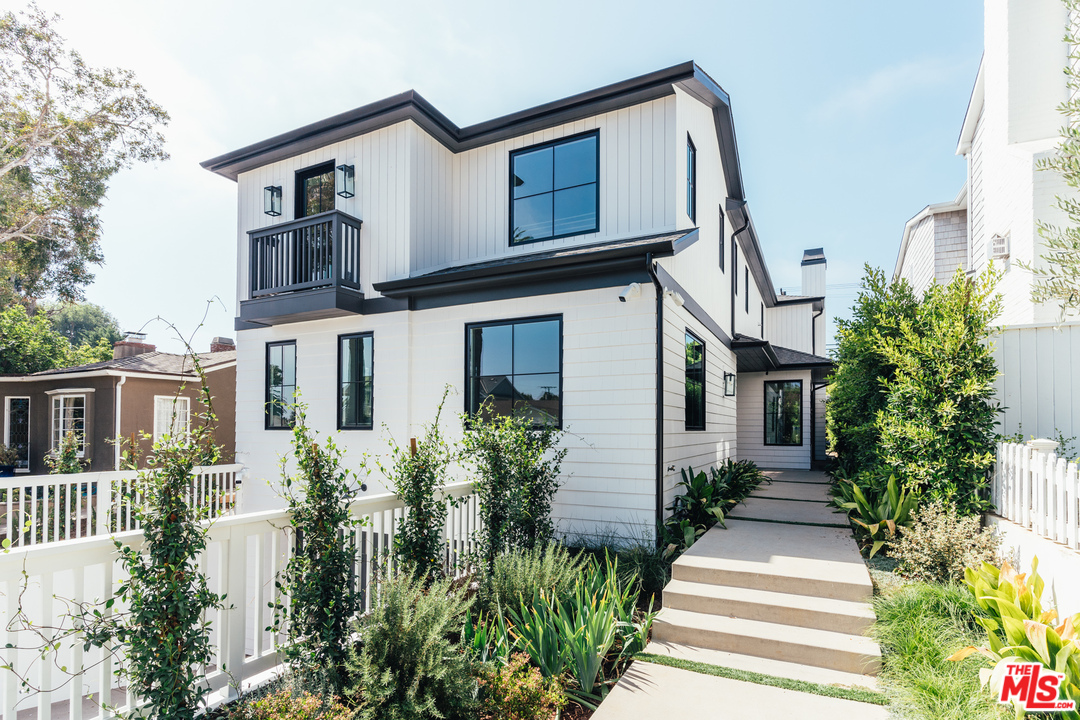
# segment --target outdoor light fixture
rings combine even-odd
[[[725,396],[735,396],[736,392],[736,375],[731,373],[724,373],[724,392]]]
[[[342,165],[336,166],[336,179],[337,195],[346,198],[352,198],[355,194],[355,184],[354,165]]]
[[[268,186],[264,188],[264,214],[271,216],[281,216],[282,190],[281,186]]]

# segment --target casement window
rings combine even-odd
[[[768,381],[764,382],[765,408],[764,444],[775,446],[799,446],[803,445],[802,434],[802,380],[786,380],[784,381]]]
[[[546,424],[562,427],[562,316],[545,317],[472,324],[466,325],[466,412],[484,417],[523,413],[538,425]]]
[[[4,444],[16,451],[15,470],[24,472],[29,470],[29,415],[30,397],[9,397],[6,404]]]
[[[72,436],[76,439],[77,449],[77,455],[81,458],[85,456],[85,439],[86,395],[53,395],[52,400],[52,425],[51,429],[52,441],[51,448],[55,450],[60,446],[62,438]]]
[[[765,340],[765,308],[763,302],[760,305],[760,326],[761,338]]]
[[[339,336],[338,382],[339,386],[338,401],[338,428],[368,430],[373,429],[373,334],[371,332]]]
[[[744,312],[748,314],[749,310],[749,274],[748,267],[744,267]]]
[[[295,419],[296,365],[296,341],[286,341],[266,344],[265,403],[265,429],[292,429]]]
[[[721,271],[725,271],[725,249],[726,245],[725,240],[725,217],[722,206],[719,211],[719,241],[718,245],[719,253],[719,267]]]
[[[732,280],[734,287],[734,293],[737,295],[739,291],[738,286],[738,276],[737,272],[738,256],[738,247],[737,242],[733,237],[731,243],[732,248],[731,259],[732,268],[733,268]]]
[[[298,171],[296,177],[295,218],[297,219],[335,209],[335,181],[334,162],[330,161],[313,167]]]
[[[190,425],[190,399],[186,397],[169,396],[154,396],[154,426],[153,435],[155,443],[166,435],[173,439],[179,439],[187,435]]]
[[[705,363],[705,344],[696,336],[687,329],[685,335],[685,430],[705,430],[706,424],[706,386]]]
[[[512,152],[510,156],[510,245],[599,232],[599,132],[587,133]]]
[[[686,212],[691,221],[696,223],[696,149],[689,135],[687,136],[686,177],[686,195],[687,199]]]

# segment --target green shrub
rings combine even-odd
[[[984,562],[996,562],[1001,540],[991,528],[981,528],[979,516],[959,517],[954,506],[937,499],[912,513],[911,526],[904,530],[890,552],[899,561],[898,572],[909,579],[931,582],[963,582],[965,568],[979,566]]]
[[[477,605],[490,614],[497,612],[499,607],[515,606],[523,599],[528,603],[543,590],[556,597],[564,597],[571,592],[580,574],[587,565],[587,558],[580,555],[574,556],[564,547],[558,543],[552,542],[543,547],[529,550],[513,550],[499,555],[495,560],[493,569],[481,576]]]
[[[479,536],[481,560],[491,569],[497,555],[510,549],[528,549],[545,544],[553,538],[554,527],[550,517],[552,503],[559,486],[559,476],[566,449],[555,450],[564,435],[562,430],[547,424],[536,425],[526,413],[485,417],[488,409],[485,405],[479,414],[464,417],[463,455],[472,466],[482,525]]]
[[[353,713],[335,698],[328,699],[306,692],[295,692],[291,689],[284,689],[251,701],[239,703],[229,715],[229,720],[349,720]]]
[[[471,602],[444,581],[436,581],[425,590],[425,579],[406,572],[382,585],[373,609],[357,626],[361,645],[350,649],[348,663],[350,682],[346,695],[357,707],[357,720],[412,720],[473,718],[477,709],[473,658],[448,638],[459,635]]]
[[[974,658],[959,662],[949,662],[946,658],[960,648],[985,640],[985,635],[974,619],[980,608],[963,586],[910,583],[891,593],[873,598],[877,621],[870,629],[871,636],[880,644],[883,655],[879,680],[895,715],[912,720],[987,720],[1005,717],[989,693],[981,686],[979,671],[983,664]]]
[[[71,474],[82,473],[89,464],[90,458],[80,458],[79,449],[83,442],[82,432],[73,430],[61,437],[59,445],[44,456],[44,461],[49,470],[49,474]]]
[[[442,577],[447,569],[443,567],[445,546],[443,534],[447,513],[446,501],[440,491],[446,480],[446,471],[454,453],[442,436],[439,422],[449,388],[447,388],[437,409],[434,421],[426,428],[424,437],[409,448],[401,448],[391,438],[390,449],[392,463],[389,468],[379,466],[408,510],[397,525],[395,540],[395,553],[403,564],[432,579]]]
[[[338,692],[342,686],[347,640],[352,620],[361,607],[361,596],[351,581],[358,551],[349,538],[361,522],[351,516],[350,507],[359,489],[355,474],[342,468],[343,452],[330,437],[322,442],[306,423],[305,406],[297,401],[292,436],[294,458],[298,472],[294,477],[287,470],[288,457],[282,457],[281,465],[295,547],[278,585],[283,599],[275,604],[274,630],[286,633],[288,641],[280,650],[295,672],[315,674],[326,680]]]
[[[703,470],[695,474],[691,466],[681,471],[683,480],[675,486],[684,488],[684,492],[677,494],[672,503],[667,509],[670,514],[661,529],[661,544],[667,546],[666,555],[672,556],[689,547],[714,524],[719,523],[723,526],[726,513],[750,494],[766,478],[752,460],[735,461],[727,459],[717,467],[710,468],[708,475]]]
[[[481,671],[479,684],[483,697],[483,711],[487,720],[547,720],[566,704],[566,696],[557,680],[545,679],[537,668],[528,665],[528,655],[516,652],[505,666],[486,666]]]

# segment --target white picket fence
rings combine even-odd
[[[13,547],[46,543],[138,529],[139,525],[132,512],[132,502],[137,500],[133,483],[138,473],[134,471],[119,471],[37,476],[23,475],[0,479],[0,541],[9,537]],[[208,518],[216,518],[234,512],[237,503],[238,477],[243,468],[241,464],[195,467],[189,490],[189,502],[206,509]]]
[[[273,621],[268,603],[280,599],[274,580],[289,560],[293,538],[286,509],[263,512],[229,516],[206,522],[210,524],[209,544],[200,561],[214,592],[226,593],[225,609],[208,612],[215,658],[204,670],[206,684],[223,698],[235,698],[237,684],[280,666],[275,637],[267,630]],[[37,627],[57,622],[69,607],[66,601],[108,600],[123,577],[112,538],[137,549],[144,539],[137,529],[112,536],[89,537],[16,549],[0,556],[0,588],[7,607],[0,606],[0,648],[33,641],[22,622],[9,625],[19,608]],[[58,654],[43,662],[38,652],[5,650],[5,657],[42,692],[32,693],[21,687],[17,675],[0,669],[0,717],[25,720],[112,718],[114,714],[101,711],[102,687],[109,690],[105,699],[122,713],[137,705],[138,699],[116,684],[114,659],[95,647],[84,653],[81,643],[65,643]],[[396,495],[388,493],[356,499],[350,513],[365,522],[351,537],[359,552],[354,578],[367,611],[380,578],[394,572],[393,545],[405,508]],[[448,516],[444,531],[446,564],[461,571],[465,556],[473,550],[473,538],[480,525],[477,501],[471,483],[459,483],[445,487]],[[70,678],[74,668],[87,669],[85,674]]]
[[[1080,549],[1080,471],[1077,464],[1056,456],[1054,452],[1044,452],[1026,444],[999,443],[992,487],[992,500],[1001,516],[1044,537],[1064,544],[1073,549]]]

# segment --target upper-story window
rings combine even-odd
[[[296,175],[296,197],[295,218],[301,218],[335,209],[335,184],[334,161],[298,171]]]
[[[719,210],[719,241],[718,245],[719,251],[719,267],[723,272],[725,269],[725,241],[724,237],[725,233],[725,227],[724,222],[725,218],[722,206]]]
[[[599,179],[599,154],[598,131],[512,152],[511,158],[510,245],[598,232]]]
[[[732,237],[732,245],[731,262],[733,269],[732,280],[734,293],[737,295],[739,291],[738,288],[738,276],[737,272],[738,256],[738,248],[737,241]]]
[[[686,185],[687,205],[686,210],[688,216],[692,222],[696,222],[696,149],[692,140],[688,134],[687,139],[687,152]]]
[[[744,267],[744,286],[746,289],[744,293],[744,310],[748,315],[749,309],[749,274],[748,267]]]

